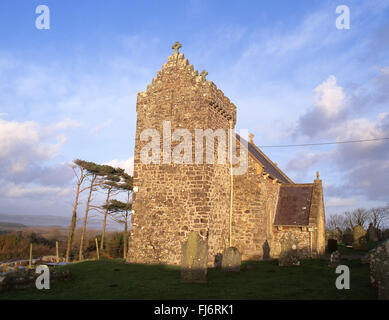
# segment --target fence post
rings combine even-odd
[[[31,242],[30,244],[30,248],[29,263],[29,267],[31,270],[32,266],[32,246],[33,246]]]
[[[99,259],[99,251],[98,240],[99,239],[95,238],[96,244],[97,259],[98,261]]]
[[[58,241],[56,241],[56,255],[57,263],[59,263],[59,248]]]

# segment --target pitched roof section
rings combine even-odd
[[[236,137],[238,141],[242,141],[246,143],[247,142],[248,150],[253,157],[261,163],[264,167],[264,171],[269,174],[272,178],[276,178],[281,182],[288,184],[290,184],[294,182],[274,164],[258,147],[253,144],[249,142],[248,142],[238,134],[236,132]],[[240,144],[243,145],[245,144]]]
[[[274,223],[274,225],[303,226],[307,226],[309,223],[310,209],[313,190],[313,184],[306,184],[300,185],[296,184],[290,185],[281,185],[279,195],[276,213]]]

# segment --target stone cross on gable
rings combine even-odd
[[[174,48],[174,54],[178,54],[178,51],[182,46],[177,40],[172,47],[173,50]]]
[[[204,70],[200,73],[200,77],[203,79],[205,79],[208,74],[209,73],[205,70]]]

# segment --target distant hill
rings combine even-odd
[[[24,215],[4,214],[0,214],[0,226],[2,225],[8,229],[13,229],[33,226],[52,227],[69,227],[71,218],[69,215],[69,217],[49,215]],[[88,218],[88,228],[95,229],[100,229],[102,226],[102,216],[100,217],[92,217]],[[122,229],[122,226],[117,223],[111,221],[107,221],[107,228],[113,230]],[[81,219],[78,219],[77,223],[77,227],[81,227],[82,223]]]
[[[0,227],[7,228],[24,228],[27,226],[19,223],[2,222],[0,222]]]
[[[10,222],[0,222],[0,234],[6,234],[10,232],[19,231],[27,228],[28,227],[23,224]]]

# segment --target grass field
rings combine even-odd
[[[89,261],[75,264],[65,267],[71,270],[73,277],[72,281],[52,282],[50,290],[38,290],[34,288],[9,291],[0,293],[0,299],[332,299],[340,300],[347,299],[377,299],[376,290],[371,287],[369,280],[369,268],[358,260],[344,262],[350,269],[350,290],[336,290],[335,281],[339,275],[335,273],[335,269],[327,267],[328,260],[303,260],[301,267],[278,267],[277,261],[249,262],[243,262],[244,270],[239,273],[223,273],[215,269],[208,269],[208,284],[180,284],[180,266],[143,265],[127,264],[120,260],[102,260],[100,261]]]

